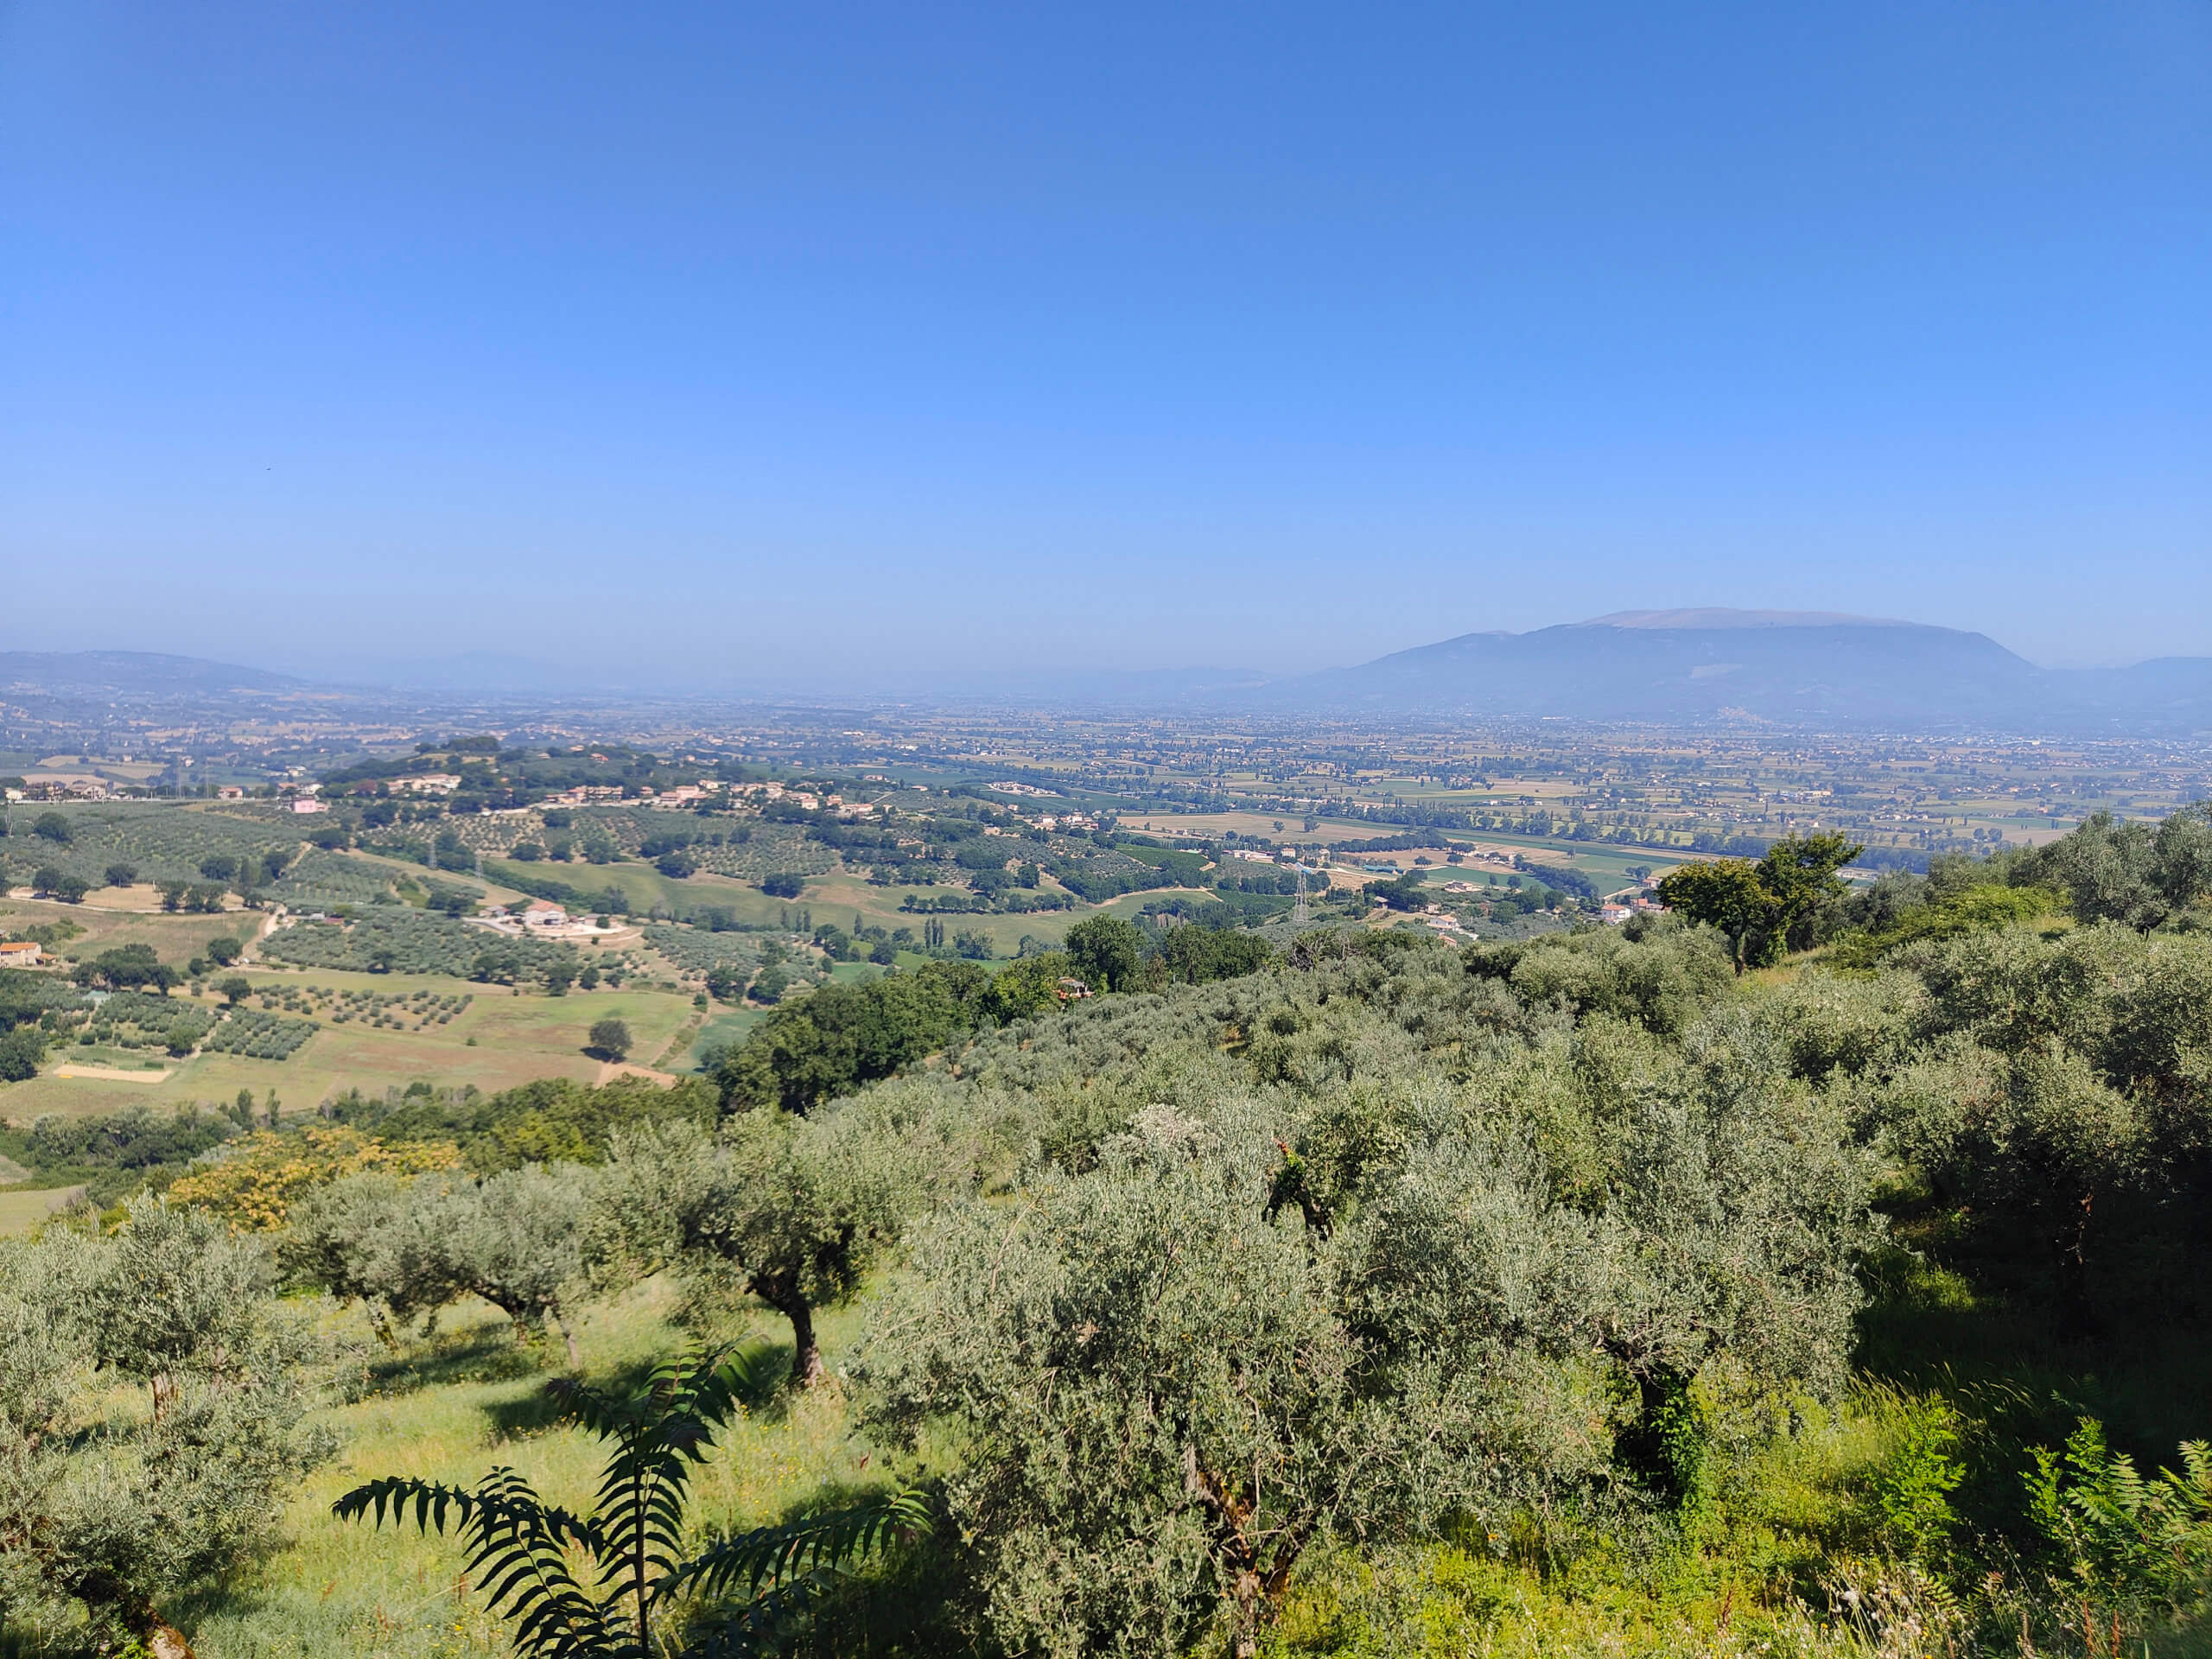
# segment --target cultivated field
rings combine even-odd
[[[112,908],[91,901],[70,906],[11,893],[0,906],[0,932],[22,935],[33,927],[67,924],[81,931],[56,947],[66,957],[88,957],[118,946],[143,944],[153,947],[163,961],[180,963],[203,953],[208,942],[218,937],[244,939],[258,931],[265,918],[255,912],[231,912],[219,915],[168,913],[146,907]]]
[[[55,1074],[75,1064],[142,1066],[144,1059],[67,1048],[51,1052],[39,1077],[0,1090],[0,1113],[22,1124],[45,1114],[109,1113],[136,1104],[170,1107],[194,1101],[227,1102],[245,1088],[264,1102],[272,1090],[288,1112],[307,1111],[331,1095],[355,1088],[372,1094],[421,1079],[443,1088],[474,1085],[491,1092],[548,1076],[595,1083],[607,1067],[584,1051],[589,1026],[604,1016],[623,1019],[633,1034],[632,1060],[649,1064],[658,1058],[696,1014],[689,996],[645,989],[580,991],[558,998],[434,976],[356,974],[324,970],[276,975],[255,968],[247,976],[256,986],[308,984],[394,996],[424,990],[441,996],[462,991],[474,999],[448,1024],[417,1032],[319,1021],[321,1028],[292,1057],[281,1062],[205,1052],[188,1060],[162,1060],[167,1077],[156,1084]]]

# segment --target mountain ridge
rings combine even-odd
[[[121,650],[67,652],[0,651],[0,686],[29,684],[41,690],[100,689],[141,696],[165,691],[305,689],[311,682],[274,671],[186,655]]]
[[[2194,730],[2212,728],[2212,658],[2168,658],[2107,671],[2043,669],[1976,631],[1844,613],[1696,608],[1622,613],[1521,632],[1471,632],[1273,685],[1278,705],[1313,712],[1326,707],[1404,716],[1526,717],[1695,724],[1745,720],[1799,727],[2005,730],[2133,728]]]

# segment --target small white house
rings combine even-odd
[[[534,899],[522,909],[520,913],[523,923],[527,926],[549,927],[566,925],[569,918],[563,906],[541,899]]]

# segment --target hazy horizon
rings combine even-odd
[[[1038,12],[531,8],[422,12],[33,1],[0,11],[0,186],[10,200],[0,450],[5,647],[160,650],[322,676],[467,652],[765,683],[965,672],[1340,666],[1462,633],[1689,605],[1876,613],[1976,632],[2052,667],[2212,652],[2212,12],[2173,0],[2127,8],[1583,9]]]
[[[1367,658],[1290,665],[1225,662],[1183,662],[1149,665],[1074,662],[1033,667],[975,664],[810,671],[804,668],[747,674],[707,667],[677,671],[665,664],[625,669],[603,657],[582,663],[528,651],[470,648],[442,655],[319,656],[297,663],[263,655],[226,656],[168,649],[169,654],[341,686],[514,692],[531,696],[568,688],[581,694],[658,696],[690,683],[705,695],[792,696],[811,700],[844,690],[872,696],[1019,688],[1065,691],[1205,677],[1280,681],[1330,670],[1359,667],[1383,658],[1465,636],[1414,639]],[[1728,607],[1695,607],[1561,619],[1531,629],[1484,632],[1517,633],[1605,625],[1639,627],[1727,628],[1782,626],[1859,625],[1941,627],[1911,619],[1832,613],[1754,611]],[[69,654],[73,651],[130,650],[121,646],[67,647],[26,643],[0,633],[0,653]],[[2017,652],[2037,669],[2132,666],[2147,657],[2082,664],[2037,663]]]

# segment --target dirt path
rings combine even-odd
[[[594,1081],[594,1086],[603,1085],[620,1077],[638,1077],[646,1078],[664,1087],[672,1087],[678,1080],[674,1075],[633,1062],[601,1062]]]
[[[240,966],[249,962],[259,963],[261,960],[257,948],[276,930],[280,918],[276,911],[271,910],[264,914],[251,940],[241,953]]]
[[[90,1065],[65,1065],[55,1068],[52,1075],[57,1077],[133,1083],[159,1084],[167,1082],[175,1073],[168,1070],[143,1071]]]

